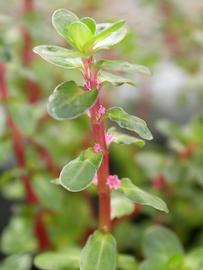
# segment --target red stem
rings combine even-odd
[[[0,63],[0,96],[2,100],[4,103],[7,115],[7,122],[12,132],[12,137],[13,149],[15,154],[17,165],[19,168],[26,169],[26,158],[24,145],[24,141],[19,129],[13,120],[9,112],[8,107],[8,96],[9,98],[8,91],[6,81],[6,65],[2,63]],[[50,243],[48,239],[48,236],[44,222],[42,221],[42,217],[38,217],[38,213],[35,218],[35,233],[37,237],[38,240],[39,250],[46,245],[47,250],[50,246]],[[30,175],[23,175],[22,178],[23,185],[26,193],[26,199],[29,205],[36,205],[38,204],[38,200],[37,196],[32,188]],[[42,233],[37,233],[40,232]],[[46,238],[46,243],[45,241]]]
[[[110,194],[110,190],[106,183],[107,179],[109,175],[109,155],[108,148],[106,144],[105,135],[105,130],[103,120],[97,118],[97,114],[101,104],[100,103],[99,98],[95,105],[90,109],[91,117],[91,121],[95,142],[99,144],[102,150],[103,154],[103,160],[97,174],[98,180],[98,185],[99,207],[99,229],[106,233],[111,231],[111,217]],[[85,85],[91,88],[96,87],[97,81],[96,74],[97,76],[97,71],[91,70],[91,66],[93,59],[92,58],[84,60],[84,71]]]
[[[22,52],[22,56],[23,64],[27,67],[29,67],[31,64],[32,60],[34,56],[33,51],[33,45],[32,38],[29,31],[24,27],[22,27],[23,45]],[[29,79],[25,79],[25,86],[28,91],[28,97],[30,102],[33,103],[37,102],[40,98],[41,94],[41,90],[38,84],[34,81]],[[34,1],[32,0],[23,0],[23,12],[25,15],[30,13],[34,11]]]
[[[30,12],[34,11],[34,5],[33,0],[23,0],[23,8],[24,12]]]

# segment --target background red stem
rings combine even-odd
[[[8,104],[9,92],[7,87],[6,78],[6,65],[0,62],[0,96],[4,104],[6,110],[7,116],[7,123],[11,130],[12,134],[12,138],[13,150],[16,158],[17,166],[22,169],[26,169],[26,158],[24,144],[24,139],[20,131],[10,115],[8,108]],[[36,237],[37,237],[39,250],[47,249],[51,246],[49,241],[48,236],[44,222],[41,216],[37,213],[34,220],[35,225],[34,230]],[[26,199],[28,204],[36,206],[38,205],[38,200],[37,196],[34,191],[31,184],[31,178],[29,174],[22,175],[22,180],[26,195]]]

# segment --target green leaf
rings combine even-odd
[[[146,257],[146,258],[160,261],[167,262],[172,256],[177,255],[182,255],[183,253],[183,248],[179,240],[175,234],[173,232],[166,228],[159,226],[154,226],[149,229],[146,232],[144,236],[143,243],[143,251]]]
[[[75,82],[73,81],[67,81],[57,86],[53,93],[49,98],[48,103],[48,111],[51,116],[57,120],[72,119],[76,118],[81,115],[94,104],[96,100],[98,95],[98,90],[94,89],[90,91],[84,91],[81,87],[77,86]]]
[[[136,261],[134,258],[134,257],[127,255],[122,255],[124,254],[120,255],[119,253],[118,260],[118,269],[121,270],[137,270],[138,268],[137,262]]]
[[[124,194],[126,197],[130,199],[134,202],[140,204],[150,206],[156,209],[161,211],[168,212],[168,209],[166,204],[163,200],[158,197],[147,192],[141,189],[135,185],[127,178],[123,178],[122,181],[122,183],[120,187],[117,191],[118,191]]]
[[[135,82],[129,79],[122,76],[117,75],[101,70],[100,69],[98,76],[99,81],[103,83],[110,83],[115,86],[120,86],[124,84],[128,84],[134,86],[135,86]]]
[[[78,192],[83,190],[87,188],[91,183],[93,179],[96,174],[96,169],[91,162],[87,161],[73,161],[67,164],[62,170],[60,176],[60,182],[63,187],[72,192]]]
[[[83,250],[82,249],[80,264],[80,270],[116,270],[117,253],[116,242],[114,238],[111,234],[104,234],[99,231],[97,231],[92,235],[90,236]]]
[[[123,195],[118,193],[119,192],[113,192],[111,198],[111,219],[117,218],[121,218],[123,216],[128,215],[132,213],[133,213],[134,209],[134,204],[131,200],[127,198]]]
[[[200,248],[197,248],[192,251],[186,256],[185,260],[185,264],[188,268],[186,269],[198,270],[202,269],[203,265],[203,249],[202,247],[198,247]]]
[[[86,24],[93,34],[95,34],[96,30],[96,24],[95,20],[89,17],[85,17],[81,19],[81,23],[82,21],[85,25]]]
[[[98,24],[97,27],[96,35],[93,36],[91,40],[86,43],[85,48],[87,50],[92,50],[97,51],[101,49],[106,49],[120,42],[125,36],[127,32],[125,28],[123,26],[125,22],[122,20],[119,21],[114,23],[112,23]]]
[[[79,269],[80,251],[81,250],[73,249],[67,249],[69,250],[58,252],[46,252],[37,256],[36,257],[34,261],[35,266],[43,270],[56,270],[71,269],[71,270],[75,269]]]
[[[117,131],[115,127],[111,127],[113,128],[108,129],[108,134],[112,134],[114,137],[114,142],[120,144],[135,144],[139,146],[139,147],[143,147],[145,145],[145,141],[144,141],[141,139],[125,134],[121,133],[122,132]]]
[[[62,186],[70,191],[75,192],[80,191],[85,189],[91,184],[94,177],[102,161],[102,153],[96,153],[91,149],[87,149],[81,153],[79,157],[67,164],[62,170],[59,179],[60,179],[60,183]]]
[[[133,71],[147,75],[151,75],[151,74],[150,70],[146,67],[142,65],[134,64],[127,62],[123,61],[111,60],[99,60],[96,64],[97,67],[109,70],[120,71]]]
[[[32,260],[30,255],[26,254],[16,254],[8,257],[1,263],[0,268],[2,270],[13,270],[11,269],[20,270],[30,270],[31,266],[31,262]]]
[[[92,32],[86,24],[80,21],[76,21],[71,23],[68,28],[68,36],[69,40],[71,40],[72,45],[80,51],[83,52],[85,52],[84,47],[85,44],[92,38],[93,34]]]
[[[150,140],[153,138],[151,133],[146,124],[145,121],[139,118],[129,114],[125,112],[122,108],[118,107],[113,107],[109,109],[107,113],[109,119],[117,123],[120,127],[136,132],[139,136],[143,138],[143,139]]]
[[[78,53],[68,49],[57,46],[47,45],[43,45],[33,48],[34,52],[41,56],[42,58],[48,62],[57,66],[62,67],[68,69],[73,69],[78,68],[78,69],[82,67],[82,62],[79,54]]]
[[[10,222],[8,226],[4,229],[2,236],[1,243],[1,249],[4,253],[9,254],[16,253],[31,252],[35,252],[37,249],[37,242],[33,234],[33,230],[32,223],[28,220],[23,217],[13,217]]]
[[[76,159],[82,161],[83,161],[87,160],[92,163],[95,167],[97,170],[100,166],[102,161],[102,158],[103,156],[101,152],[95,153],[93,149],[94,148],[89,148],[81,152],[80,156]]]
[[[70,24],[75,21],[79,21],[79,19],[75,14],[68,10],[64,9],[59,9],[55,11],[52,16],[52,23],[57,32],[67,40],[69,40],[68,38],[67,31],[68,33],[67,29]]]

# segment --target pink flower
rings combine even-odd
[[[96,143],[93,148],[95,153],[101,152],[102,151],[101,147],[99,143]]]
[[[100,115],[104,115],[106,111],[106,108],[103,106],[101,104],[98,110],[98,112]]]
[[[106,112],[106,108],[103,106],[101,104],[97,112],[97,120],[99,120]]]
[[[114,189],[116,190],[120,187],[121,183],[121,182],[117,175],[109,175],[107,179],[107,180],[106,184],[108,185],[110,189]]]
[[[115,136],[114,135],[110,133],[106,133],[105,136],[105,138],[107,146],[108,146],[115,140]]]

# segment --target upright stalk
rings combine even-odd
[[[105,131],[104,122],[102,118],[98,118],[98,114],[101,104],[99,98],[96,103],[90,110],[90,115],[92,128],[95,142],[99,144],[101,148],[103,155],[103,160],[98,172],[97,176],[98,180],[98,185],[99,207],[99,229],[106,233],[111,231],[111,217],[110,194],[110,190],[106,183],[107,179],[109,175],[109,153],[105,138]],[[83,73],[85,81],[85,90],[90,90],[96,87],[100,91],[100,86],[97,79],[97,75],[98,71],[92,67],[93,58],[88,58],[83,61],[84,65]]]

